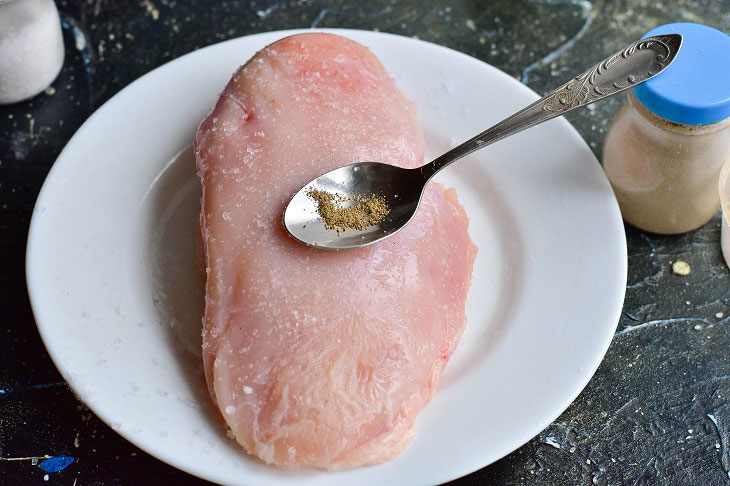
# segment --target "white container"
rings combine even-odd
[[[32,97],[47,88],[57,76],[63,64],[64,50],[59,14],[53,0],[0,0],[0,104],[10,104]]]

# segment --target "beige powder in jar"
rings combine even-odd
[[[629,102],[622,107],[611,125],[604,144],[603,161],[604,169],[612,185],[625,220],[640,229],[661,234],[679,234],[698,228],[710,220],[720,206],[717,185],[720,170],[724,161],[730,157],[730,119],[707,125],[684,125],[668,121],[655,115],[647,110],[630,91],[628,95]]]

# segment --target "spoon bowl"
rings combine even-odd
[[[328,172],[307,184],[293,196],[284,213],[284,223],[291,236],[303,243],[315,247],[335,250],[365,246],[393,235],[410,221],[417,211],[420,201],[423,187],[428,179],[419,168],[409,169],[378,162],[358,162]],[[380,222],[363,230],[350,229],[340,232],[326,228],[320,218],[315,201],[308,195],[312,189],[340,195],[346,198],[374,194],[384,199],[389,209],[388,215]]]
[[[283,222],[290,235],[302,243],[319,248],[338,250],[363,247],[390,237],[405,226],[413,217],[418,208],[423,191],[430,178],[445,167],[471,153],[504,138],[578,108],[634,87],[660,73],[672,63],[681,48],[682,38],[680,34],[667,34],[642,39],[631,44],[549,93],[539,100],[442,155],[431,162],[415,169],[406,169],[378,162],[359,162],[336,169],[320,176],[306,185],[295,194],[285,210]],[[362,230],[348,229],[341,231],[328,229],[318,213],[317,202],[308,194],[313,190],[323,191],[350,200],[373,195],[384,199],[390,211],[381,221]]]

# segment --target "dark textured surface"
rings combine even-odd
[[[0,484],[43,484],[45,473],[31,457],[66,454],[77,460],[62,472],[50,473],[47,481],[62,484],[197,484],[201,482],[162,463],[127,443],[78,402],[53,366],[38,336],[24,287],[24,245],[34,200],[53,161],[77,128],[97,108],[135,78],[176,57],[211,43],[256,32],[309,26],[375,29],[419,38],[452,47],[483,60],[522,80],[537,92],[543,92],[659,24],[681,20],[702,22],[730,32],[730,2],[726,0],[634,1],[461,1],[443,2],[331,1],[140,1],[85,0],[57,2],[63,15],[67,57],[63,71],[53,85],[56,94],[43,94],[26,102],[0,108],[0,305],[4,312],[0,349]],[[532,441],[500,461],[457,482],[462,484],[730,484],[730,324],[730,272],[722,261],[719,246],[720,219],[718,215],[703,228],[683,236],[661,237],[628,228],[629,272],[626,300],[618,331],[602,365],[585,390],[561,417]],[[614,98],[592,108],[568,116],[599,157],[605,129],[622,100]],[[671,272],[671,263],[679,259],[689,262],[693,272],[684,278]]]

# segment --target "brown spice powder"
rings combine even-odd
[[[324,191],[311,189],[306,194],[317,203],[317,211],[327,230],[336,230],[338,234],[349,229],[362,230],[379,223],[389,214],[390,209],[382,196],[371,195],[343,196]]]

